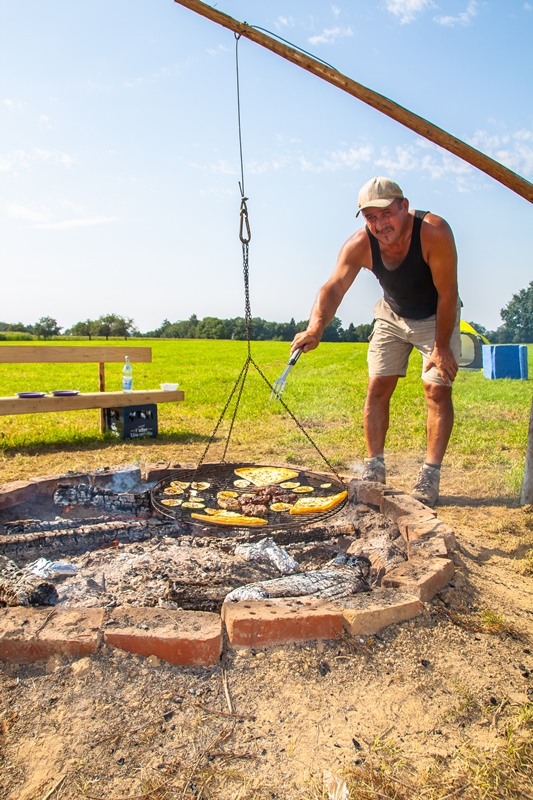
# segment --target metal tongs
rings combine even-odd
[[[287,377],[292,368],[296,363],[303,351],[303,348],[297,348],[289,359],[285,368],[282,374],[274,383],[272,387],[272,391],[270,396],[270,400],[276,399],[280,400],[285,388]]]

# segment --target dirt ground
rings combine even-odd
[[[352,797],[465,797],[533,797],[531,749],[513,774],[514,783],[499,784],[496,794],[483,793],[478,772],[465,772],[465,764],[498,762],[500,752],[510,753],[510,742],[532,742],[533,728],[533,508],[520,509],[510,498],[486,498],[482,479],[470,481],[467,497],[464,470],[448,467],[438,516],[455,528],[459,546],[455,556],[456,577],[417,619],[381,631],[376,636],[273,647],[263,651],[236,651],[226,647],[223,661],[212,668],[185,668],[103,647],[94,657],[71,661],[66,659],[28,665],[0,665],[0,799],[5,800],[46,800],[148,798],[175,800],[193,798],[310,800],[314,798],[347,797],[340,792],[328,795],[323,782],[323,770],[348,780]],[[408,488],[417,466],[399,459],[391,463],[390,483],[398,488]],[[373,793],[362,795],[362,781],[369,766],[391,779],[373,784]]]

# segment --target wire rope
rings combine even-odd
[[[238,47],[241,34],[234,33],[236,43],[235,54],[238,132],[240,168],[240,176],[239,187],[241,195],[239,237],[242,247],[245,309],[245,325],[247,341],[247,357],[198,463],[198,468],[203,464],[212,445],[234,397],[236,397],[220,463],[224,464],[235,423],[250,365],[252,365],[272,392],[273,386],[253,358],[251,351],[252,319],[249,284],[249,245],[251,238],[251,232],[247,204],[248,199],[245,195],[245,181],[242,135],[239,63],[239,52]],[[342,478],[290,409],[282,399],[278,398],[279,402],[304,436],[317,452],[333,474],[342,482]]]

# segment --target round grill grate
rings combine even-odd
[[[201,482],[210,484],[209,488],[191,495],[191,487],[184,490],[184,494],[178,497],[184,501],[200,501],[208,508],[217,508],[217,493],[221,491],[236,491],[239,495],[253,491],[255,487],[251,485],[245,488],[235,487],[234,482],[241,477],[235,473],[235,469],[246,467],[261,468],[277,465],[260,465],[248,463],[218,463],[216,464],[204,464],[197,468],[179,470],[156,484],[151,493],[153,507],[162,515],[191,524],[202,525],[207,524],[228,529],[227,525],[222,526],[215,523],[204,523],[191,517],[191,513],[206,513],[201,509],[192,509],[179,506],[168,506],[161,502],[172,497],[164,491],[170,487],[172,481],[180,481],[184,483]],[[297,515],[291,515],[287,512],[277,512],[269,511],[266,524],[251,528],[257,531],[270,531],[282,528],[296,528],[305,527],[333,516],[344,507],[346,499],[328,511]],[[295,469],[298,473],[297,477],[289,479],[314,488],[312,493],[297,495],[301,497],[324,497],[344,491],[346,487],[338,478],[329,474]],[[236,525],[234,529],[243,529],[250,530],[250,528]],[[330,484],[325,489],[321,484]]]

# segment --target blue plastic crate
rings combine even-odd
[[[482,349],[483,359],[483,369],[484,377],[488,379],[497,379],[504,378],[528,380],[528,353],[526,345],[483,345]]]

